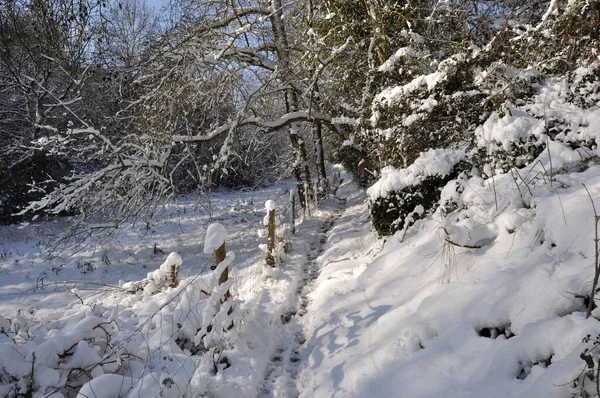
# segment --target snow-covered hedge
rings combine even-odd
[[[539,73],[530,69],[520,70],[497,64],[478,72],[473,81],[483,91],[498,92],[502,101],[490,112],[483,112],[481,119],[463,132],[464,136],[454,144],[466,148],[464,152],[447,149],[428,150],[420,153],[415,161],[409,167],[399,169],[388,166],[382,169],[379,181],[369,190],[374,226],[381,235],[387,235],[403,228],[407,216],[411,214],[416,206],[421,205],[427,210],[437,207],[440,189],[463,171],[470,176],[489,178],[512,172],[513,179],[527,192],[527,186],[537,179],[543,179],[547,181],[557,174],[588,167],[591,159],[595,158],[600,136],[600,112],[596,105],[600,99],[600,63],[594,62],[585,67],[581,67],[563,76],[541,79]],[[406,116],[405,124],[389,131],[390,137],[397,137],[398,131],[409,128],[414,124],[429,126],[431,118],[435,119],[437,114],[423,114],[419,121],[407,123],[411,116]],[[386,100],[393,103],[404,95],[405,91],[400,90],[396,96],[392,96]],[[460,109],[454,109],[457,118],[462,114]],[[517,170],[529,165],[530,169],[524,172]],[[388,151],[393,151],[396,146],[390,145]],[[441,146],[450,146],[442,140]],[[470,95],[465,92],[460,95]]]
[[[383,168],[381,179],[368,190],[371,206],[371,212],[374,226],[380,235],[389,235],[403,228],[408,216],[412,216],[416,209],[421,207],[428,211],[435,207],[440,198],[440,192],[447,182],[458,175],[460,161],[465,157],[465,152],[461,150],[443,149],[433,149],[422,153],[412,165],[405,169],[397,169],[390,167]]]

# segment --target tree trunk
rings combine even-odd
[[[305,199],[306,197],[306,193],[307,181],[310,181],[310,175],[306,179],[306,171],[308,163],[305,161],[306,167],[302,167],[302,153],[306,158],[306,150],[303,142],[296,129],[292,127],[289,132],[290,139],[293,152],[293,165],[294,175],[297,181],[297,189],[300,200],[300,204],[302,208],[306,208],[307,204]]]
[[[327,192],[327,180],[326,175],[324,154],[322,136],[322,125],[318,122],[313,125],[313,136],[315,152],[315,157],[317,169],[317,178],[318,190],[315,194],[322,198]]]
[[[299,110],[298,97],[291,85],[293,78],[290,67],[290,63],[289,44],[287,38],[284,22],[282,18],[282,4],[281,0],[271,0],[271,5],[273,9],[273,13],[270,18],[272,27],[274,40],[276,45],[276,51],[281,71],[283,83],[288,85],[285,95],[287,112],[294,112]],[[308,204],[305,199],[306,195],[305,189],[309,189],[309,197],[310,195],[311,179],[306,148],[305,144],[299,135],[300,129],[300,123],[294,123],[289,130],[290,141],[294,155],[294,175],[297,181],[298,194],[300,198],[300,204],[304,209]]]
[[[42,124],[42,118],[40,102],[36,92],[35,91],[34,83],[32,81],[30,90],[28,90],[26,94],[27,102],[27,110],[29,118],[29,121],[33,127],[32,132],[31,140],[35,140],[40,138],[40,127],[38,126]]]

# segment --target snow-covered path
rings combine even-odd
[[[339,192],[346,204],[344,211],[336,216],[336,221],[328,230],[319,254],[314,261],[314,265],[319,271],[312,283],[305,302],[307,303],[306,314],[301,320],[303,329],[306,334],[306,341],[301,350],[302,360],[297,382],[300,397],[314,397],[315,392],[324,398],[328,393],[332,397],[338,392],[345,397],[343,391],[336,391],[336,385],[324,385],[323,381],[330,380],[341,382],[344,377],[340,366],[330,366],[329,359],[342,355],[345,348],[355,346],[360,341],[360,329],[352,327],[351,319],[340,318],[337,313],[329,311],[332,305],[337,306],[346,293],[345,282],[354,280],[363,272],[381,248],[381,243],[373,232],[368,211],[366,211],[365,194],[354,185],[347,185]],[[337,336],[336,330],[349,332],[347,337]],[[347,301],[348,307],[356,305],[356,301]],[[327,373],[320,378],[315,375],[323,372]],[[320,389],[319,384],[326,389]]]
[[[295,292],[295,305],[289,310],[283,313],[280,318],[279,342],[275,351],[271,357],[267,370],[264,383],[259,395],[261,398],[276,397],[294,398],[300,395],[297,385],[297,376],[304,363],[300,354],[302,348],[306,341],[306,333],[305,326],[302,321],[302,317],[306,315],[309,302],[309,296],[313,288],[313,283],[320,274],[320,264],[317,260],[324,250],[328,238],[328,234],[342,214],[346,199],[331,199],[323,203],[316,219],[325,217],[317,232],[305,230],[304,234],[309,236],[309,244],[304,263],[300,264],[302,271],[302,275]]]

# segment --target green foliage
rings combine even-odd
[[[341,164],[345,170],[352,173],[356,176],[357,174],[359,162],[366,156],[356,149],[350,146],[341,146],[335,155],[334,161]]]
[[[426,177],[421,184],[409,186],[400,191],[391,193],[386,197],[377,198],[371,205],[371,214],[374,227],[380,236],[385,236],[390,235],[402,229],[408,216],[412,216],[412,213],[418,205],[422,205],[426,212],[430,212],[434,211],[438,204],[440,198],[441,190],[447,182],[457,177],[459,170],[458,165],[453,172],[444,177],[438,176]]]

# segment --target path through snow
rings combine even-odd
[[[299,396],[296,379],[304,363],[301,357],[301,350],[306,341],[306,332],[302,318],[306,313],[310,301],[309,296],[313,289],[314,282],[318,277],[321,271],[318,259],[324,250],[324,246],[328,239],[328,234],[343,213],[346,199],[335,199],[323,202],[321,214],[326,216],[316,235],[312,236],[307,252],[306,260],[303,265],[303,277],[299,280],[296,292],[296,303],[290,310],[283,313],[280,318],[279,342],[268,366],[263,386],[259,394],[260,398],[294,398]]]

